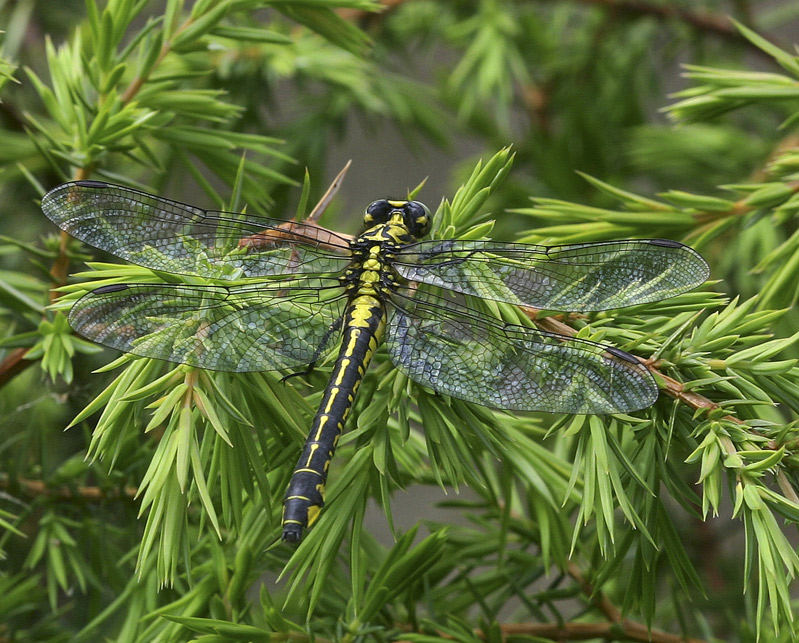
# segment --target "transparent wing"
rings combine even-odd
[[[412,297],[401,293],[392,294],[393,311],[388,325],[386,342],[389,354],[396,367],[413,380],[444,394],[486,406],[503,409],[588,414],[627,412],[649,407],[657,399],[658,389],[646,368],[631,355],[609,346],[525,327],[488,320],[476,311],[449,301],[444,306],[438,296],[417,291]]]
[[[668,298],[696,287],[708,278],[709,270],[703,258],[690,248],[675,241],[653,239],[603,242],[550,247],[533,245],[470,240],[423,241],[396,250],[393,264],[401,275],[410,280],[438,286],[466,294],[522,305],[548,309],[592,311],[623,307]]]
[[[345,238],[319,227],[257,216],[205,210],[126,187],[95,181],[79,181],[60,185],[45,195],[42,201],[42,210],[55,224],[82,241],[133,263],[157,270],[213,278],[266,276],[338,272],[346,266],[350,257],[349,243]]]
[[[289,369],[308,364],[324,353],[325,346],[336,336],[336,323],[345,309],[346,299],[336,279],[302,279],[309,287],[277,283],[229,287],[162,284],[120,284],[100,288],[87,294],[75,303],[69,315],[69,322],[76,331],[91,340],[112,348],[142,356],[187,364],[205,369],[238,372]]]

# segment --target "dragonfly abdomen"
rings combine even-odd
[[[383,333],[386,318],[384,304],[372,294],[359,294],[354,296],[347,308],[345,315],[341,348],[301,455],[291,479],[285,496],[282,523],[284,541],[296,542],[301,539],[303,530],[315,522],[324,503],[325,486],[329,465],[364,373]]]

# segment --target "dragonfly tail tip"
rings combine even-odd
[[[287,524],[289,525],[284,525],[283,529],[282,540],[289,543],[299,543],[302,537],[302,526],[295,524]]]

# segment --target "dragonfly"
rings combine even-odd
[[[61,184],[43,197],[42,210],[50,220],[79,240],[122,259],[156,271],[202,278],[175,283],[117,283],[88,292],[73,305],[68,319],[75,332],[95,342],[125,352],[216,371],[297,371],[335,358],[319,407],[285,494],[282,519],[282,540],[296,543],[319,516],[323,506],[329,465],[371,358],[382,342],[394,366],[411,380],[443,395],[498,409],[578,414],[628,413],[653,405],[659,390],[645,363],[614,346],[507,322],[485,312],[480,299],[548,310],[599,311],[658,301],[695,288],[709,277],[708,265],[696,251],[678,242],[664,239],[623,240],[550,246],[465,239],[425,239],[434,221],[428,208],[417,200],[378,199],[365,208],[362,232],[353,239],[313,224],[239,213],[209,210],[106,182],[84,180]]]

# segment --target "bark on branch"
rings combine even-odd
[[[137,495],[138,491],[136,487],[127,486],[121,489],[103,488],[96,486],[51,486],[41,480],[22,478],[16,478],[12,480],[4,475],[0,479],[0,488],[17,488],[28,496],[46,496],[69,500],[78,498],[87,500],[132,499]]]

